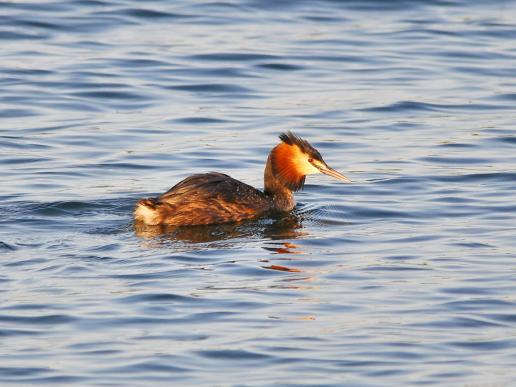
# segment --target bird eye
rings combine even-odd
[[[313,162],[313,158],[309,158],[308,161],[308,162],[312,163]]]

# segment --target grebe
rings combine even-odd
[[[214,172],[193,175],[181,181],[159,197],[142,199],[137,202],[134,212],[135,222],[151,226],[163,225],[182,226],[217,224],[235,222],[256,217],[270,211],[287,212],[294,208],[295,202],[293,193],[303,188],[306,175],[320,172],[350,184],[349,179],[326,164],[319,152],[306,141],[290,131],[279,136],[281,142],[273,148],[268,157],[264,173],[264,191],[262,192],[225,174]]]

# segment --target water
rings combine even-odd
[[[221,1],[168,1],[81,0],[0,2],[0,247],[1,261],[0,284],[0,383],[21,385],[358,385],[516,385],[516,151],[516,5],[505,1]],[[293,214],[234,225],[187,229],[163,235],[134,231],[130,212],[137,198],[160,193],[191,173],[219,170],[260,188],[266,154],[286,129],[293,129],[316,145],[329,164],[355,181],[351,186],[323,176],[310,176]]]

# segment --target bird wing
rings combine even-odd
[[[222,173],[213,172],[209,173],[192,175],[178,183],[157,199],[158,203],[162,206],[162,211],[167,211],[168,224],[208,224],[232,222],[254,217],[269,210],[271,206],[269,201],[263,193],[253,187]]]

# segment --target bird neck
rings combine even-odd
[[[277,169],[274,163],[273,151],[269,154],[264,173],[264,192],[272,201],[274,210],[279,211],[289,211],[293,209],[295,205],[295,202],[293,192],[276,174]]]

